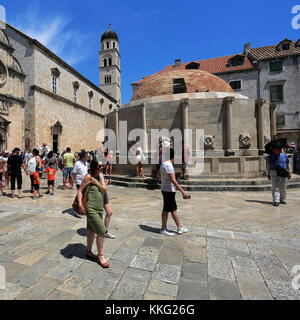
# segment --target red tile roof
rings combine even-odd
[[[228,56],[220,57],[204,60],[192,61],[201,65],[200,66],[199,69],[213,74],[218,74],[246,70],[251,70],[255,68],[250,61],[246,56],[244,65],[231,67],[228,66],[228,61],[238,55],[230,55]],[[188,63],[183,63],[179,66],[171,65],[167,66],[162,70],[158,72],[153,75],[145,77],[141,80],[134,83],[140,84],[153,77],[161,73],[162,73],[174,70],[184,70],[186,66],[192,62],[186,62]]]
[[[281,57],[297,55],[300,55],[300,47],[296,47],[296,43],[290,42],[291,47],[290,50],[286,50],[278,51],[277,50],[276,51],[277,45],[268,46],[255,48],[251,48],[249,53],[250,57],[254,60],[264,60]]]

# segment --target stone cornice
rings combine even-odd
[[[13,53],[15,49],[11,46],[6,44],[7,43],[5,43],[1,41],[0,42],[0,46],[1,46],[5,49],[11,54]]]
[[[25,105],[26,101],[23,99],[18,98],[11,95],[1,94],[0,95],[0,101],[14,102],[19,104],[23,106]]]
[[[74,107],[82,110],[89,113],[97,116],[101,118],[103,118],[105,117],[101,114],[93,110],[88,109],[88,108],[78,104],[68,99],[53,93],[49,91],[38,86],[35,85],[30,88],[34,91],[36,91],[58,101],[68,104]]]
[[[110,66],[103,66],[98,68],[102,71],[109,70],[111,70],[112,66],[113,67],[117,68],[120,73],[122,73],[121,70],[118,65],[114,64]]]
[[[26,77],[26,75],[22,73],[21,73],[13,68],[11,67],[7,67],[7,69],[8,69],[10,73],[14,74],[20,77],[21,80],[24,80]]]
[[[110,48],[112,49],[107,49],[101,50],[100,49],[99,54],[104,55],[107,53],[112,53],[117,52],[118,55],[121,59],[121,56],[118,50],[116,49],[118,48]]]

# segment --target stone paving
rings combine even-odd
[[[270,193],[192,193],[192,199],[184,201],[177,195],[179,211],[183,224],[189,228],[189,233],[171,238],[159,234],[162,199],[159,191],[136,190],[110,186],[109,193],[114,213],[111,232],[116,234],[116,240],[105,240],[105,253],[112,267],[105,270],[95,263],[84,259],[86,238],[86,218],[78,219],[70,208],[76,191],[58,189],[54,197],[44,195],[39,201],[34,201],[30,198],[31,194],[25,193],[25,199],[0,198],[0,264],[6,268],[7,286],[6,290],[0,290],[0,299],[79,300],[120,300],[165,299],[170,300],[265,299],[300,300],[300,290],[292,289],[292,268],[296,265],[300,265],[300,190],[288,191],[288,205],[276,208],[272,206]],[[168,228],[175,230],[175,226],[172,221]],[[47,180],[41,180],[45,186]],[[61,184],[60,176],[57,183]]]

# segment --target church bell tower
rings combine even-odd
[[[108,30],[102,35],[101,40],[101,49],[99,52],[100,79],[100,88],[113,98],[117,100],[117,104],[121,106],[121,78],[120,59],[121,57],[119,53],[119,40],[116,32],[112,31],[109,24]]]

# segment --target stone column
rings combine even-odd
[[[144,153],[147,153],[148,151],[147,131],[147,121],[146,108],[145,104],[143,104],[141,105],[142,111],[142,128],[144,133],[142,138],[143,144],[143,149]]]
[[[271,140],[272,140],[274,135],[276,135],[276,107],[277,107],[276,103],[271,103],[270,106],[270,126]]]
[[[263,107],[266,102],[266,100],[264,99],[258,99],[256,100],[257,110],[257,137],[258,145],[259,155],[262,155],[264,151],[264,124],[263,111]]]
[[[223,101],[224,101],[225,106],[226,110],[226,145],[225,156],[230,156],[234,155],[234,152],[232,150],[233,146],[232,139],[232,104],[234,100],[234,97],[225,97]]]
[[[188,143],[189,139],[188,134],[189,133],[185,130],[189,129],[189,99],[183,99],[181,100],[182,110],[183,128],[183,138],[185,143]]]
[[[114,108],[115,116],[115,126],[116,142],[116,152],[118,155],[119,151],[119,110],[117,107],[115,110]]]

